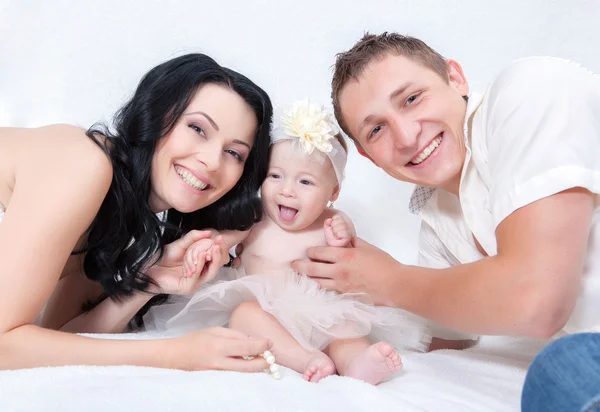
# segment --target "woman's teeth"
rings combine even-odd
[[[203,190],[209,185],[199,180],[192,174],[186,170],[182,168],[176,167],[175,169],[178,174],[182,179],[183,181],[193,188],[197,190]]]
[[[417,165],[421,163],[429,157],[439,145],[442,141],[442,137],[440,135],[439,137],[433,140],[417,157],[413,158],[414,159],[409,162],[412,164]]]

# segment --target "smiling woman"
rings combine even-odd
[[[187,109],[169,134],[159,141],[153,162],[152,175],[153,187],[150,199],[150,206],[155,213],[172,207],[181,212],[192,212],[213,203],[220,198],[235,185],[243,173],[244,165],[253,145],[257,122],[255,114],[241,96],[225,87],[215,84],[206,84],[201,87],[191,101]],[[226,122],[229,116],[235,116],[239,123]]]
[[[170,340],[147,342],[122,342],[97,340],[53,330],[76,332],[119,332],[156,293],[189,293],[214,276],[225,257],[215,251],[215,259],[194,277],[184,279],[182,267],[185,250],[196,240],[211,237],[212,232],[191,230],[201,228],[246,230],[263,216],[257,192],[266,174],[272,106],[266,93],[243,75],[218,65],[211,57],[193,53],[161,63],[144,76],[131,100],[117,113],[114,130],[98,124],[86,131],[66,124],[31,129],[0,129],[0,203],[5,205],[0,235],[0,369],[72,364],[116,365],[127,364],[190,369],[226,369],[258,372],[266,367],[265,359],[243,360],[239,358],[264,352],[271,344],[266,340],[249,340],[246,335],[222,329],[205,330]],[[39,327],[33,322],[45,306]],[[157,212],[167,212],[165,221],[158,218]]]

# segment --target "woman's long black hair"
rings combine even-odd
[[[162,63],[151,70],[143,77],[133,96],[115,115],[113,130],[102,124],[93,125],[86,134],[100,145],[110,158],[113,170],[112,184],[88,232],[87,244],[81,252],[85,252],[83,267],[87,277],[100,283],[105,293],[92,307],[106,297],[116,299],[130,295],[137,290],[145,292],[153,281],[142,271],[162,256],[164,246],[192,229],[211,228],[219,230],[246,230],[262,217],[262,208],[258,196],[258,190],[267,173],[269,144],[269,132],[272,115],[272,105],[267,93],[243,75],[221,66],[214,59],[202,54],[187,54]],[[151,168],[157,142],[172,130],[196,93],[199,87],[208,83],[218,84],[235,92],[243,98],[255,113],[258,124],[253,147],[246,161],[241,178],[233,188],[213,204],[192,213],[181,213],[173,209],[168,211],[166,221],[161,220],[150,208],[149,201],[151,190]],[[159,296],[154,298],[137,314],[137,324],[150,306],[164,299]],[[102,142],[99,135],[106,137],[107,143]]]

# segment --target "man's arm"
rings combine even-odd
[[[581,189],[572,189],[537,201],[514,212],[499,225],[496,233],[498,249],[498,255],[465,265],[459,265],[433,273],[429,272],[421,273],[424,269],[417,268],[410,273],[425,304],[407,298],[400,302],[417,313],[449,327],[484,334],[503,334],[547,338],[562,329],[570,317],[578,295],[594,205],[593,194]]]
[[[367,292],[380,304],[403,308],[446,327],[471,333],[526,336],[543,338],[551,336],[562,328],[570,316],[576,301],[594,206],[594,199],[591,193],[582,189],[571,189],[535,202],[515,211],[500,223],[496,233],[499,254],[473,263],[458,265],[444,269],[433,269],[402,265],[384,252],[359,239],[354,239],[354,248],[337,250],[330,248],[314,248],[309,251],[309,258],[325,263],[299,261],[294,263],[294,269],[313,276],[324,287],[343,292]]]

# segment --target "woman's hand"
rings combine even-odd
[[[191,231],[181,238],[165,246],[163,257],[153,266],[147,270],[147,274],[155,281],[156,285],[152,285],[147,292],[152,293],[160,293],[184,295],[194,292],[202,284],[214,278],[220,266],[210,263],[221,262],[220,247],[212,248],[211,259],[213,262],[199,261],[193,273],[188,277],[184,270],[184,259],[188,250],[194,243],[204,239],[211,241],[212,231]]]
[[[270,367],[264,358],[257,356],[271,348],[272,342],[268,339],[253,339],[238,331],[224,328],[210,328],[191,333],[172,339],[166,340],[166,367],[187,370],[223,370],[243,372],[262,372]],[[243,356],[254,356],[253,360],[244,360]]]

